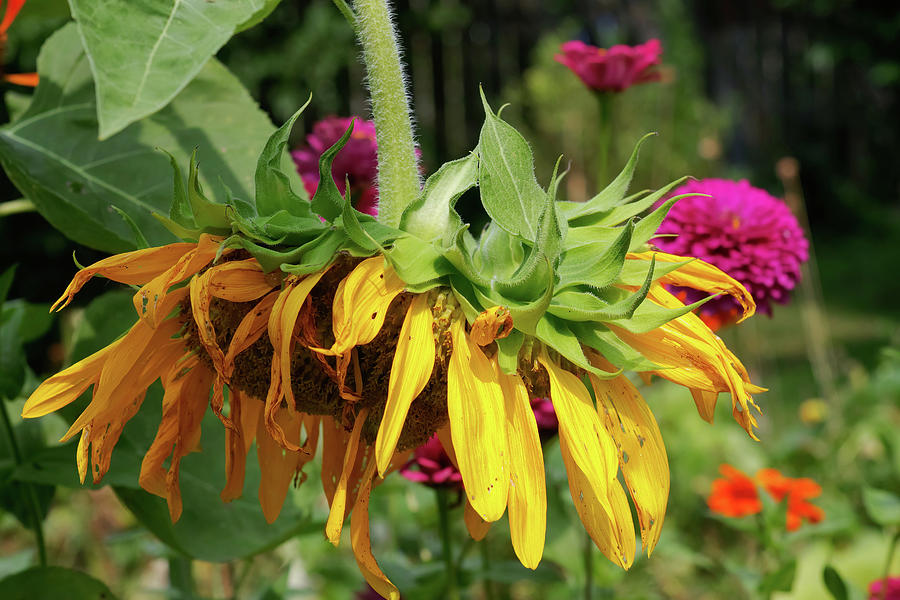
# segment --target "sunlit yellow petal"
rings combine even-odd
[[[451,326],[453,350],[449,363],[447,379],[447,400],[451,435],[466,494],[473,507],[485,521],[492,522],[500,518],[505,510],[508,497],[509,475],[506,469],[507,457],[506,422],[503,395],[492,364],[477,345],[471,342],[465,332],[463,320],[458,319]]]
[[[22,413],[22,418],[33,418],[40,417],[55,411],[69,404],[80,396],[86,390],[98,380],[106,360],[116,351],[116,347],[123,340],[119,340],[42,382],[25,403]]]
[[[690,391],[695,402],[698,412],[703,419],[711,424],[713,423],[718,394],[718,392],[712,392],[701,389],[691,388]]]
[[[587,389],[578,377],[560,367],[548,357],[546,349],[542,349],[538,359],[548,373],[551,391],[551,400],[559,421],[559,430],[560,438],[566,441],[575,463],[585,474],[589,482],[594,488],[593,494],[603,506],[606,511],[611,514],[612,510],[608,502],[609,488],[616,479],[618,468],[618,453],[612,440],[603,428]]]
[[[560,447],[566,470],[570,493],[580,518],[586,530],[601,552],[614,563],[627,570],[631,566],[636,550],[636,544],[631,514],[626,495],[618,481],[614,479],[608,487],[608,498],[598,498],[586,472],[579,467],[571,452],[571,448],[565,438],[560,435]]]
[[[272,291],[260,300],[241,320],[230,342],[224,358],[223,373],[227,381],[232,376],[236,357],[255,343],[266,332],[270,315],[280,291]]]
[[[590,379],[597,401],[597,406],[601,421],[619,449],[619,464],[635,505],[641,528],[642,546],[649,556],[659,539],[665,514],[669,490],[670,477],[666,451],[658,425],[647,404],[633,384],[623,375],[610,379],[601,379],[590,373]],[[616,371],[614,367],[601,358],[592,355],[593,364],[607,371]]]
[[[89,450],[90,426],[88,426],[82,431],[82,435],[80,436],[76,451],[76,461],[79,478],[81,484],[84,484],[88,466]]]
[[[399,600],[400,596],[398,589],[390,581],[381,570],[372,554],[369,527],[369,503],[372,484],[376,465],[374,461],[370,461],[362,477],[360,488],[351,516],[351,545],[359,568],[367,582],[381,596],[390,600]]]
[[[504,397],[505,407],[510,485],[508,503],[511,541],[516,555],[526,568],[535,569],[542,558],[546,529],[546,494],[543,456],[535,417],[531,407],[528,392],[520,377],[503,373],[495,360],[495,367]]]
[[[386,267],[383,257],[377,256],[362,261],[340,284],[335,294],[333,309],[333,329],[335,342],[329,350],[317,349],[332,355],[342,355],[354,346],[369,343],[379,332],[383,324],[387,310],[396,296],[403,291],[405,284],[390,267]]]
[[[729,294],[742,306],[743,314],[739,322],[755,314],[756,305],[752,296],[742,284],[722,271],[718,267],[699,259],[695,259],[653,251],[654,252],[629,253],[627,259],[633,259],[650,260],[655,257],[657,263],[666,262],[668,263],[690,261],[677,269],[662,276],[658,280],[661,284],[687,287],[713,294],[723,292]]]
[[[383,417],[379,427],[375,447],[378,470],[379,474],[383,477],[392,457],[405,422],[409,407],[414,399],[421,393],[431,376],[435,360],[435,349],[431,308],[426,294],[421,294],[414,298],[408,310],[400,331],[390,373],[388,393]]]
[[[207,270],[209,291],[212,296],[233,302],[248,302],[256,300],[269,292],[278,283],[277,279],[267,276],[258,262],[254,259],[227,262]]]

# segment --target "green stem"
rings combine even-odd
[[[345,0],[333,0],[334,5],[335,5],[355,31],[357,31],[357,24],[356,17],[350,7]]]
[[[393,227],[399,227],[403,210],[416,199],[420,191],[420,179],[412,127],[411,114],[400,55],[398,40],[391,16],[388,0],[356,0],[354,4],[357,22],[357,34],[363,50],[363,58],[366,65],[378,146],[378,184],[379,194],[378,221]]]
[[[894,534],[894,535],[890,544],[885,565],[883,572],[881,594],[881,600],[887,600],[888,586],[888,581],[890,574],[890,570],[893,560],[895,552],[900,541],[900,531]]]
[[[584,538],[583,556],[585,572],[585,577],[584,596],[585,600],[591,600],[593,588],[593,542],[589,534],[585,531]]]
[[[25,495],[25,499],[30,515],[32,528],[35,535],[40,565],[44,567],[48,565],[46,546],[42,526],[43,516],[36,490],[31,482],[22,482]],[[23,466],[24,460],[16,439],[14,430],[7,411],[5,399],[0,398],[0,414],[11,450],[16,467]]]
[[[460,597],[456,566],[454,562],[452,554],[450,529],[449,522],[449,506],[448,491],[441,488],[435,488],[439,517],[442,546],[442,552],[446,567],[447,585],[447,598],[450,600],[459,600]]]
[[[486,539],[482,539],[479,545],[481,548],[482,570],[484,574],[483,585],[484,583],[484,592],[486,600],[496,600],[496,595],[493,582],[489,577],[491,567],[490,564],[490,551]]]
[[[613,131],[612,118],[612,106],[614,98],[613,94],[608,92],[598,92],[596,96],[598,100],[599,114],[599,131],[598,138],[599,142],[597,170],[596,174],[597,178],[597,191],[602,190],[609,183],[608,179],[609,167],[610,153],[612,145]]]
[[[36,206],[30,200],[23,198],[19,199],[0,203],[0,218],[19,213],[36,211]]]
[[[169,571],[170,587],[178,592],[177,597],[183,600],[193,600],[195,597],[195,592],[192,571],[192,560],[183,556],[171,556],[168,561]]]

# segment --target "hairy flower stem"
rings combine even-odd
[[[450,600],[460,600],[456,566],[453,559],[451,544],[451,536],[449,522],[449,505],[448,490],[440,488],[435,488],[436,497],[437,501],[442,545],[442,552],[446,567],[447,587],[447,592],[446,597]]]
[[[388,0],[355,0],[354,5],[357,22],[356,31],[363,50],[363,58],[366,66],[378,147],[378,186],[379,192],[378,221],[395,228],[399,226],[403,210],[416,199],[420,190],[420,181],[412,127],[411,114],[400,55],[398,39],[392,20]]]
[[[43,517],[36,491],[33,484],[29,482],[22,482],[22,488],[25,496],[24,500],[30,514],[31,525],[35,535],[40,565],[46,567],[48,564],[46,548],[42,527]],[[15,436],[15,433],[8,415],[4,398],[0,398],[0,415],[14,462],[17,467],[23,465],[23,458]]]

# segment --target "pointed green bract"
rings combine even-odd
[[[474,152],[465,157],[442,165],[440,169],[428,178],[421,194],[417,200],[406,209],[401,220],[401,229],[428,241],[445,236],[448,231],[457,229],[461,222],[454,209],[455,203],[464,192],[476,185],[477,175],[478,157]]]
[[[305,189],[302,185],[298,186],[302,196],[295,192],[288,177],[281,169],[282,159],[290,133],[296,120],[311,102],[312,95],[306,103],[298,110],[280,127],[271,135],[258,159],[255,174],[256,198],[256,208],[259,215],[265,216],[284,210],[297,216],[310,216],[310,208]]]
[[[311,201],[312,210],[329,222],[335,219],[343,211],[344,199],[334,181],[332,174],[332,164],[335,156],[346,144],[353,132],[354,124],[351,120],[350,125],[340,139],[321,155],[319,161],[319,182],[315,193]]]
[[[525,240],[534,241],[538,232],[539,220],[545,204],[546,193],[538,184],[534,176],[533,154],[526,140],[511,126],[493,113],[482,90],[481,94],[485,113],[485,121],[480,134],[478,147],[479,159],[478,172],[482,203],[491,219],[512,234],[520,236]]]

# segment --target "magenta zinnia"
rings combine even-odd
[[[555,60],[571,69],[590,90],[602,92],[620,92],[636,84],[660,80],[660,74],[653,68],[661,62],[662,47],[659,39],[652,39],[638,46],[616,45],[608,49],[599,48],[577,40],[568,41],[560,46],[561,54],[555,55]]]
[[[673,196],[685,194],[704,194],[684,198],[675,203],[659,229],[658,234],[675,234],[669,237],[659,237],[654,242],[660,249],[671,254],[695,256],[717,267],[742,283],[752,295],[759,309],[771,316],[771,302],[784,304],[789,300],[791,291],[800,279],[801,266],[808,258],[808,243],[797,220],[784,202],[742,180],[706,179],[687,183],[672,192]],[[701,316],[713,329],[737,320],[741,312],[739,304],[731,297],[723,296],[706,303],[701,309]],[[678,290],[683,300],[691,302],[701,299],[705,294],[692,290]]]

